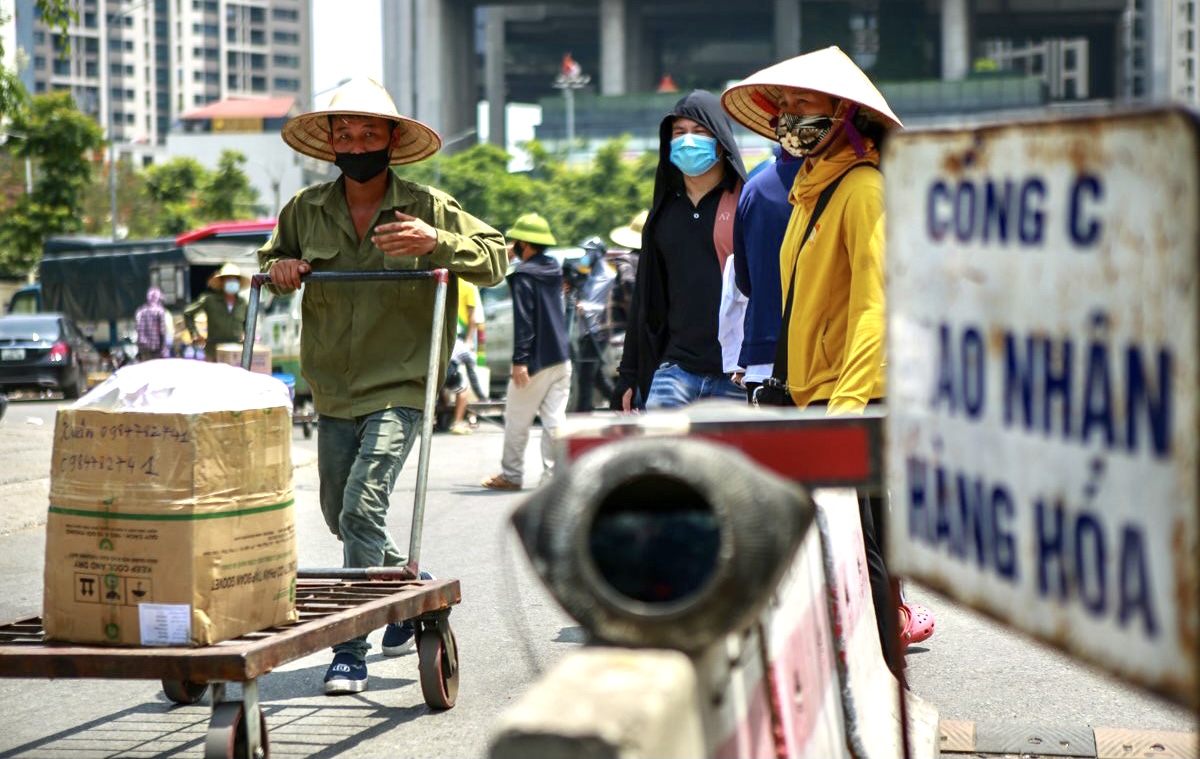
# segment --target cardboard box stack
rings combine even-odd
[[[45,564],[44,625],[47,639],[107,645],[205,645],[296,620],[294,593],[297,561],[292,488],[290,398],[286,387],[276,379],[229,366],[174,358],[125,367],[71,406],[58,412],[54,439]]]

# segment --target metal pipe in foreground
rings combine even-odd
[[[769,598],[816,512],[806,490],[763,469],[732,447],[695,439],[645,439],[615,442],[586,453],[518,508],[511,520],[538,574],[564,608],[600,642],[626,646],[667,648],[696,653],[726,633],[749,625]]]

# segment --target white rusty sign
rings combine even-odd
[[[892,504],[887,546],[890,567],[1098,666],[1200,710],[1200,462],[1197,449],[1200,334],[1200,147],[1196,122],[1183,110],[1166,109],[1099,118],[1005,125],[969,130],[909,132],[891,139],[886,158],[889,377],[886,469]]]

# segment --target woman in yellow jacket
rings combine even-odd
[[[861,413],[868,404],[885,397],[884,203],[878,144],[888,130],[902,124],[864,73],[839,48],[831,47],[782,62],[754,74],[726,91],[721,101],[733,117],[752,130],[778,140],[784,150],[805,161],[788,196],[794,208],[779,252],[785,323],[780,333],[786,338],[786,385],[797,407],[826,406],[830,414]],[[884,653],[893,669],[903,666],[893,641],[916,643],[933,633],[933,616],[922,606],[901,604],[899,635],[891,633],[890,582],[875,535],[875,513],[884,504],[877,498],[860,498],[860,508],[871,587]],[[819,198],[832,186],[825,206],[813,220]]]

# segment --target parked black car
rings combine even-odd
[[[69,317],[61,313],[9,314],[0,318],[0,393],[16,389],[60,390],[67,399],[77,398],[87,390],[87,373],[99,371],[101,363],[100,353]]]

